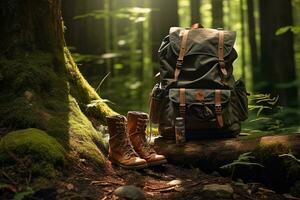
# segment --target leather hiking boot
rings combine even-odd
[[[128,125],[128,131],[129,137],[133,146],[135,150],[139,155],[142,158],[146,160],[149,166],[151,166],[163,164],[167,162],[166,158],[162,155],[158,155],[154,150],[149,144],[146,139],[146,129],[149,119],[148,114],[141,112],[137,112],[131,111],[127,113]]]
[[[130,142],[127,131],[127,121],[125,117],[126,116],[119,115],[115,115],[117,116],[106,117],[108,128],[109,133],[110,137],[109,142],[109,155],[108,157],[111,162],[120,166],[127,169],[138,169],[147,167],[147,163],[145,159],[140,158],[136,152],[134,150]]]

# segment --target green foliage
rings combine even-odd
[[[231,163],[224,165],[219,168],[224,169],[230,169],[231,171],[231,179],[234,175],[234,173],[237,166],[241,166],[254,167],[252,166],[264,167],[264,166],[260,164],[255,162],[250,162],[256,157],[252,156],[251,157],[252,152],[247,152],[242,154],[239,157]]]
[[[110,17],[121,19],[128,19],[133,22],[136,23],[142,22],[146,20],[145,14],[149,14],[151,11],[151,9],[149,8],[133,7],[128,7],[126,8],[121,8],[117,10],[113,11],[101,10],[95,10],[85,14],[75,16],[74,19],[82,19],[88,17],[92,17],[96,19],[100,19]]]
[[[249,97],[250,102],[248,107],[250,112],[249,118],[244,124],[243,131],[251,134],[247,138],[254,136],[255,137],[262,135],[277,133],[283,133],[281,132],[288,133],[296,132],[299,130],[298,119],[296,116],[300,116],[300,111],[296,109],[292,108],[277,106],[278,102],[279,96],[273,97],[269,94],[256,94]]]
[[[279,157],[288,158],[289,158],[296,162],[300,165],[300,159],[297,159],[293,154],[289,153],[287,154],[283,154],[279,155]]]
[[[275,35],[281,35],[287,33],[289,31],[290,31],[295,34],[296,34],[300,33],[300,26],[287,26],[279,28],[276,32]]]
[[[34,194],[34,192],[32,188],[31,187],[27,187],[24,191],[19,192],[14,195],[13,200],[22,200],[26,198],[28,196]]]
[[[249,110],[252,111],[256,109],[257,109],[257,113],[256,116],[259,117],[262,111],[266,109],[270,109],[272,110],[276,104],[278,100],[279,96],[275,97],[271,97],[271,95],[269,94],[258,94],[254,95],[251,95],[249,98],[249,100],[254,104],[249,104]]]

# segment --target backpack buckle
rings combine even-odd
[[[176,66],[177,68],[181,68],[183,63],[183,60],[177,60],[176,62]]]
[[[221,105],[215,105],[215,113],[218,115],[222,113],[222,109]]]

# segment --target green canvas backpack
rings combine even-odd
[[[236,33],[232,31],[227,31],[219,29],[199,28],[193,28],[187,29],[179,27],[171,27],[169,35],[164,38],[158,52],[160,64],[160,81],[154,87],[151,94],[150,113],[150,119],[152,123],[157,124],[160,135],[167,138],[174,138],[174,129],[176,116],[184,118],[185,124],[185,132],[187,139],[209,137],[237,136],[241,130],[241,122],[248,118],[248,105],[247,94],[243,80],[235,81],[233,74],[233,68],[232,64],[237,57],[237,53],[233,47],[236,39]]]

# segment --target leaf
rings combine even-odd
[[[8,184],[2,184],[1,182],[0,186],[0,190],[3,189],[8,189],[13,192],[16,192],[17,190],[15,187],[15,186]]]
[[[296,34],[300,33],[300,26],[284,26],[286,27],[282,27],[277,30],[275,34],[276,35],[280,35],[284,34],[289,31],[290,31],[295,34]]]
[[[290,154],[282,154],[278,156],[281,157],[288,157],[294,160],[299,164],[300,164],[300,160],[296,158],[293,154],[289,153]]]
[[[103,59],[110,59],[122,56],[118,53],[104,53],[106,54],[102,54],[101,57]]]
[[[91,101],[91,103],[86,105],[87,108],[94,107],[98,104],[100,103],[104,103],[102,102],[106,103],[110,103],[114,104],[114,103],[107,99],[97,99],[99,100],[95,100]]]
[[[13,198],[13,200],[22,200],[27,196],[32,195],[30,194],[34,194],[34,190],[33,192],[32,188],[28,187],[27,186],[26,190],[15,194]]]
[[[300,26],[293,26],[291,29],[291,31],[295,34],[296,34],[300,33]]]
[[[251,162],[239,161],[240,162],[236,162],[225,165],[220,167],[221,169],[232,168],[233,166],[240,165],[251,166],[255,166],[264,167],[264,166],[258,163]]]
[[[279,36],[277,35],[281,35],[287,32],[291,29],[291,26],[284,26],[286,27],[282,27],[277,30],[275,34],[275,35]]]

